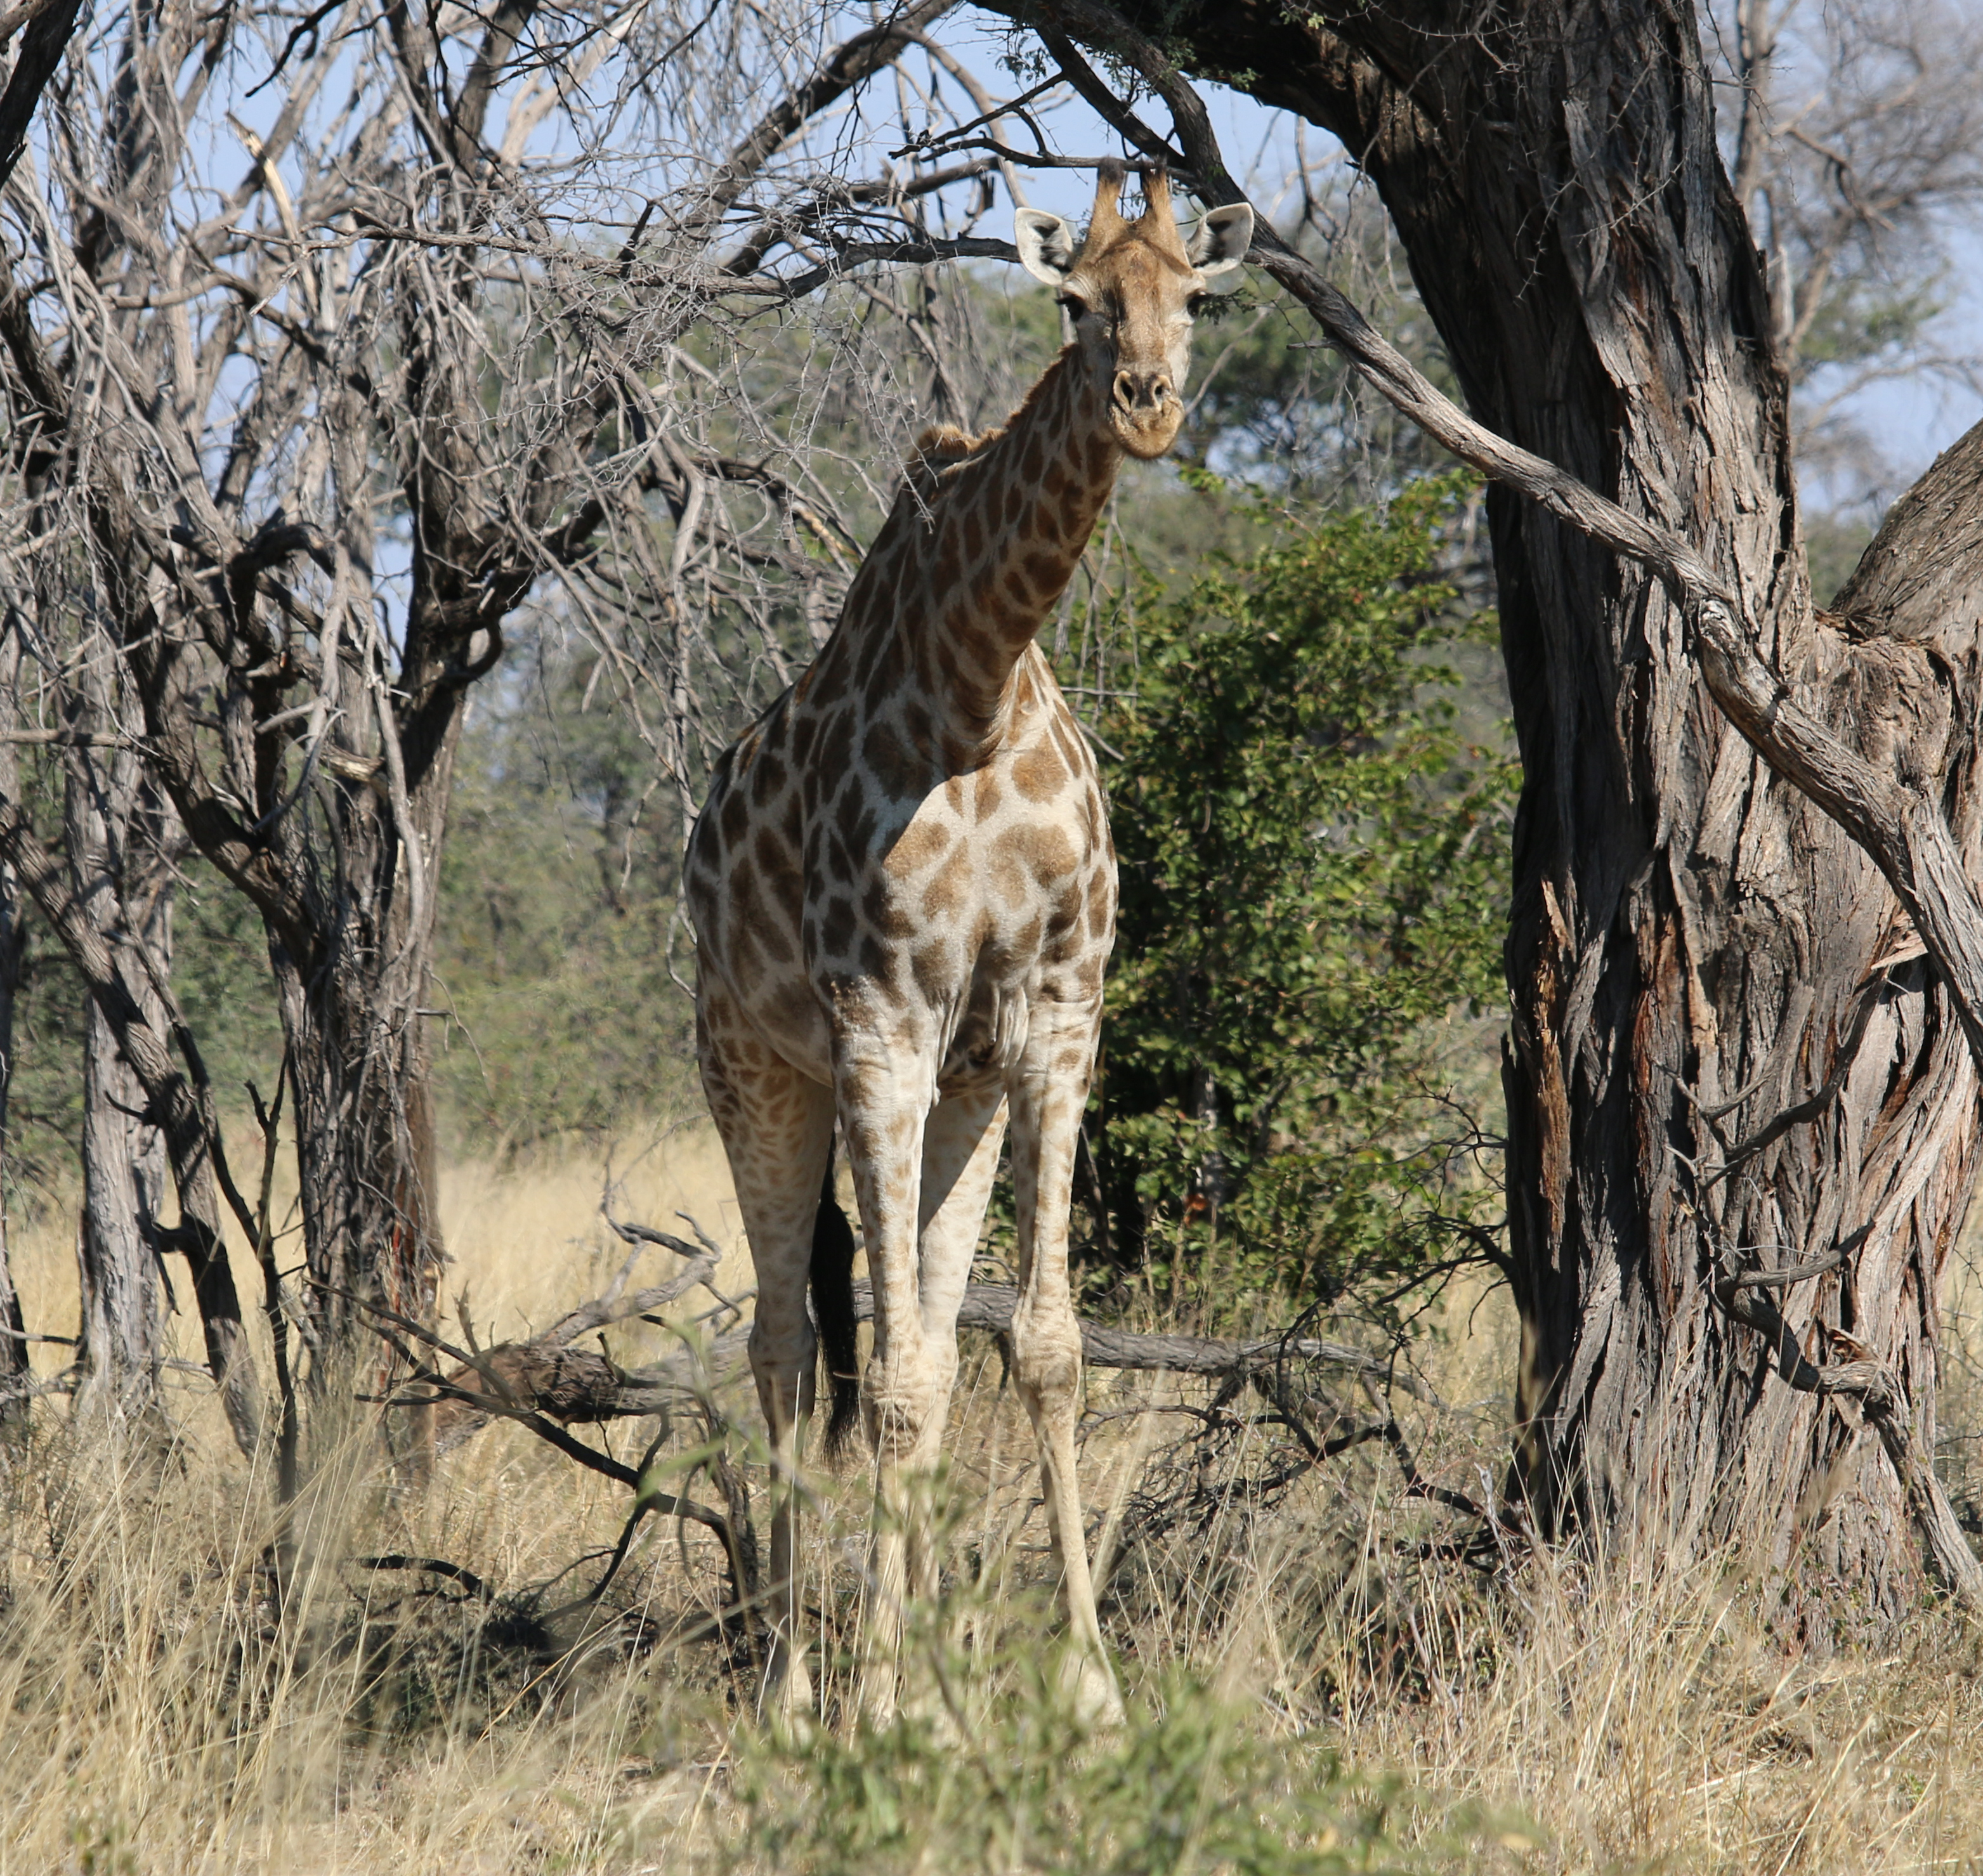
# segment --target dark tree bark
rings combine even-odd
[[[1777,1293],[1791,1330],[1811,1357],[1866,1356],[1897,1373],[1931,1450],[1939,1283],[1978,1169],[1976,1071],[1955,1010],[1885,879],[1834,822],[1763,764],[1713,702],[1680,605],[1655,576],[1500,488],[1490,498],[1505,649],[1525,769],[1508,957],[1510,1244],[1522,1324],[1517,1477],[1545,1530],[1577,1520],[1685,1555],[1729,1534],[1761,1535],[1811,1630],[1901,1611],[1920,1584],[1901,1482],[1851,1405],[1782,1384],[1771,1370],[1781,1350],[1731,1316],[1737,1272],[1842,1260]],[[1716,149],[1712,103],[1692,8],[1637,0],[1459,10],[1408,2],[1302,10],[1244,3],[1122,8],[1192,66],[1333,130],[1380,189],[1475,417],[1658,529],[1683,537],[1738,597],[1762,655],[1863,758],[1939,803],[1971,878],[1976,876],[1978,674],[1972,588],[1983,576],[1974,437],[1950,454],[1892,519],[1833,616],[1811,613],[1794,498],[1785,388],[1758,257]],[[1109,43],[1102,9],[1074,4],[1043,8],[1092,45]]]

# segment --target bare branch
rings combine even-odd
[[[0,189],[12,175],[25,148],[28,130],[42,94],[56,71],[78,25],[82,10],[81,0],[24,0],[0,18],[0,45],[25,26],[22,44],[4,92],[0,92]]]

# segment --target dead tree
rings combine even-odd
[[[794,626],[830,613],[853,563],[837,494],[798,452],[773,467],[774,432],[742,372],[687,348],[858,270],[1005,248],[927,223],[920,205],[933,189],[990,171],[991,160],[862,182],[819,165],[794,142],[904,55],[951,0],[925,0],[834,45],[821,9],[657,8],[543,15],[528,0],[487,17],[435,6],[220,15],[169,0],[99,20],[102,55],[72,58],[49,95],[45,175],[25,161],[10,189],[1,302],[14,521],[0,566],[18,621],[46,648],[65,645],[78,616],[101,619],[134,695],[142,763],[199,850],[260,914],[286,1038],[316,1345],[338,1346],[355,1297],[427,1320],[440,1263],[423,1023],[454,756],[470,694],[502,662],[506,622],[528,604],[592,637],[687,817],[702,755],[751,704],[761,670],[782,685]],[[252,130],[222,99],[221,73],[260,103]],[[239,149],[226,175],[202,167],[213,146]]]
[[[168,1177],[164,1139],[149,1117],[144,1090],[121,1053],[113,1026],[95,1000],[86,1000],[83,1022],[82,1207],[76,1234],[82,1299],[77,1401],[134,1418],[155,1410],[164,1348],[165,1309],[158,1229],[164,1217]],[[129,977],[148,1024],[161,1036],[169,1033],[159,983],[170,969],[172,816],[142,772],[135,746],[119,733],[121,671],[114,648],[100,639],[83,647],[68,742],[62,749],[65,785],[63,843],[75,905],[108,945],[142,948],[145,961]]]

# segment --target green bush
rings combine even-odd
[[[1493,1200],[1467,1158],[1478,1128],[1451,1104],[1436,1046],[1450,1013],[1496,1007],[1515,765],[1499,751],[1463,743],[1455,725],[1459,675],[1442,656],[1488,634],[1492,619],[1456,609],[1453,589],[1433,576],[1443,536],[1470,489],[1450,476],[1414,484],[1382,512],[1353,511],[1296,531],[1260,512],[1269,543],[1172,592],[1145,575],[1131,595],[1138,669],[1134,689],[1095,714],[1122,880],[1121,910],[1091,1128],[1096,1249],[1130,1267],[1219,1254],[1248,1284],[1331,1300],[1354,1277],[1409,1277]]]
[[[1270,1737],[1253,1718],[1182,1677],[1142,1692],[1119,1731],[1090,1734],[1042,1664],[1035,1664],[969,1721],[903,1718],[887,1727],[763,1741],[745,1751],[736,1787],[740,1828],[723,1851],[722,1868],[776,1871],[782,1876],[1321,1876],[1392,1868],[1385,1789],[1349,1778],[1333,1753],[1312,1740]]]
[[[565,1137],[598,1137],[700,1104],[694,1080],[693,1006],[677,978],[688,966],[689,946],[674,945],[681,827],[674,796],[656,760],[585,658],[539,644],[464,735],[446,848],[435,968],[439,1017],[428,1028],[437,1086],[451,1127],[477,1147],[514,1150]]]

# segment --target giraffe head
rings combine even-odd
[[[1206,213],[1186,244],[1172,216],[1167,175],[1160,168],[1146,174],[1145,211],[1135,222],[1125,221],[1117,207],[1125,170],[1112,160],[1100,166],[1094,212],[1084,242],[1062,217],[1022,208],[1016,216],[1016,241],[1021,262],[1035,278],[1052,287],[1074,322],[1075,339],[1102,401],[1113,437],[1128,453],[1145,460],[1161,456],[1174,442],[1183,417],[1182,389],[1195,312],[1209,292],[1208,282],[1241,266],[1252,238],[1253,212],[1245,205],[1219,208]]]

